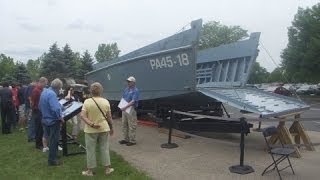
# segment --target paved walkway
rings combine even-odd
[[[111,149],[124,157],[128,161],[140,170],[144,171],[150,176],[155,179],[162,180],[173,180],[177,179],[190,180],[213,180],[220,179],[224,180],[233,179],[278,179],[277,172],[272,172],[264,176],[260,176],[266,165],[271,163],[271,156],[264,151],[265,145],[261,132],[252,132],[246,137],[245,158],[245,164],[252,166],[256,172],[245,175],[230,173],[229,168],[230,166],[239,164],[240,148],[239,150],[240,134],[217,134],[215,139],[196,136],[194,135],[189,139],[184,139],[173,137],[172,142],[177,143],[180,147],[173,149],[164,149],[159,146],[167,141],[167,135],[158,132],[157,128],[139,126],[137,132],[137,145],[128,147],[117,143],[122,137],[120,125],[122,120],[116,119],[114,123],[116,133],[111,139]],[[317,146],[315,151],[309,151],[302,149],[302,158],[291,158],[294,169],[296,173],[294,176],[288,168],[281,173],[284,179],[293,179],[318,180],[320,160],[319,146]],[[311,139],[314,143],[320,142],[320,132],[309,132]]]

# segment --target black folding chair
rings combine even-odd
[[[277,133],[277,128],[273,126],[272,126],[262,130],[264,138],[266,142],[268,150],[268,152],[271,156],[273,161],[273,163],[271,164],[263,171],[262,176],[267,173],[272,171],[276,169],[279,176],[281,180],[282,180],[282,178],[279,172],[289,167],[291,167],[293,174],[295,174],[290,161],[289,156],[295,152],[296,151],[292,148],[290,148],[284,147],[284,146],[279,137],[279,141],[280,141],[282,147],[276,147],[272,148],[267,139],[269,137]],[[289,165],[279,170],[279,169],[278,165],[287,158]]]

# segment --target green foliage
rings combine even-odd
[[[83,78],[81,71],[82,65],[81,60],[81,56],[79,52],[75,52],[74,55],[75,64],[74,66],[75,72],[73,74],[72,78],[74,78],[76,80],[82,80]]]
[[[280,67],[278,67],[274,69],[270,74],[268,80],[268,82],[288,82],[286,78],[285,79],[286,75],[284,73],[283,69]]]
[[[65,77],[63,78],[71,77],[75,77],[76,74],[79,67],[77,65],[81,63],[77,63],[80,61],[79,56],[77,57],[75,53],[73,52],[68,44],[66,44],[63,49],[62,54],[61,62],[64,64],[63,67],[62,72]]]
[[[57,43],[54,43],[50,48],[48,53],[43,54],[42,62],[41,65],[40,76],[42,76],[46,77],[50,80],[52,80],[55,78],[63,78],[66,70],[64,67],[65,64],[64,63],[61,59],[62,59],[62,53],[60,49],[58,48]]]
[[[261,67],[259,63],[257,62],[255,62],[252,67],[248,82],[250,84],[257,84],[267,82],[268,78],[270,73],[268,72],[267,71],[265,68]]]
[[[110,44],[99,44],[98,49],[95,54],[95,57],[98,62],[103,62],[109,60],[113,60],[111,59],[117,58],[120,52],[120,50],[118,48],[117,43],[112,43]]]
[[[85,74],[93,70],[93,59],[89,52],[87,51],[89,50],[86,50],[83,55],[81,59],[80,58],[81,63],[80,74],[81,79],[84,79]]]
[[[28,74],[27,70],[26,65],[20,62],[17,62],[16,64],[16,68],[15,77],[16,81],[21,84],[28,84],[30,81],[31,80]]]
[[[58,48],[57,43],[55,43],[50,47],[49,52],[44,54],[42,59],[40,75],[46,77],[51,80],[55,78],[62,78],[60,79],[69,78],[75,78],[77,74],[79,67],[79,63],[80,65],[79,59],[76,53],[73,52],[68,44],[65,45],[62,51]]]
[[[15,68],[16,70],[15,64],[13,58],[10,57],[3,54],[0,54],[0,68],[1,66],[0,75],[0,81],[5,81],[10,82],[15,81]]]
[[[288,31],[288,37],[289,41],[287,47],[283,51],[281,56],[282,58],[282,66],[289,77],[289,81],[294,82],[303,82],[318,83],[320,80],[320,2],[311,8],[307,8],[305,9],[299,8],[297,13],[295,16],[291,26]]]
[[[28,74],[29,77],[33,80],[39,79],[40,77],[40,68],[41,64],[40,63],[43,57],[42,55],[41,57],[40,57],[36,60],[29,59],[27,62],[26,67]]]
[[[94,60],[90,54],[87,49],[82,56],[79,52],[73,52],[68,44],[65,45],[62,50],[58,47],[57,43],[53,43],[49,49],[49,52],[46,52],[36,59],[37,60],[29,59],[26,64],[26,65],[20,62],[14,64],[14,59],[4,54],[0,54],[0,65],[1,69],[0,74],[0,81],[27,83],[31,80],[37,80],[41,76],[47,77],[49,80],[53,80],[55,78],[67,79],[68,78],[74,79],[78,81],[83,81],[85,74],[93,70],[93,66]],[[118,57],[120,50],[119,51],[116,43],[105,45],[106,44],[99,45],[101,51],[100,51],[95,54],[102,54],[101,58],[104,52],[107,52],[104,57],[109,57],[105,59]]]
[[[11,84],[16,83],[16,78],[15,80],[14,76],[8,75],[7,74],[1,78],[1,82],[6,82],[10,84],[8,85],[13,85]]]
[[[216,47],[220,45],[235,42],[243,38],[248,36],[247,32],[248,31],[243,29],[239,26],[228,26],[220,24],[220,22],[213,21],[209,21],[203,25],[202,34],[199,41],[199,48],[200,50],[210,48]]]

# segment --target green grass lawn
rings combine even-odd
[[[95,171],[95,174],[93,178],[89,177],[83,177],[80,172],[86,168],[86,158],[85,154],[76,155],[67,157],[63,156],[61,150],[59,153],[59,157],[63,160],[63,165],[55,167],[49,167],[47,164],[47,153],[43,153],[42,150],[35,149],[35,142],[27,143],[27,131],[21,132],[15,129],[12,134],[6,135],[0,134],[0,180],[25,179],[30,179],[34,180],[39,179],[85,179],[89,178],[94,179],[117,179],[121,180],[125,179],[132,180],[130,179],[137,180],[152,179],[145,174],[146,173],[140,171],[133,167],[120,156],[113,152],[111,152],[111,160],[112,166],[115,170],[111,175],[107,176],[104,173],[104,168],[97,162],[98,167]],[[76,145],[68,145],[68,150],[74,150],[78,148]],[[83,132],[79,138],[83,143]]]

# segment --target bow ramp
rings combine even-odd
[[[213,98],[231,106],[235,107],[239,109],[259,114],[261,118],[275,117],[292,113],[301,112],[309,109],[310,107],[303,102],[296,99],[280,95],[275,94],[252,88],[210,88],[198,88],[197,90],[203,94],[209,97]]]
[[[259,114],[261,118],[265,118],[278,116],[292,113],[304,111],[310,108],[310,107],[300,100],[272,93],[265,92],[261,90],[252,88],[245,87],[252,67],[255,61],[259,51],[258,49],[260,33],[252,33],[248,39],[210,49],[203,50],[198,52],[196,74],[196,90],[201,93],[209,97],[242,110],[243,110]]]

